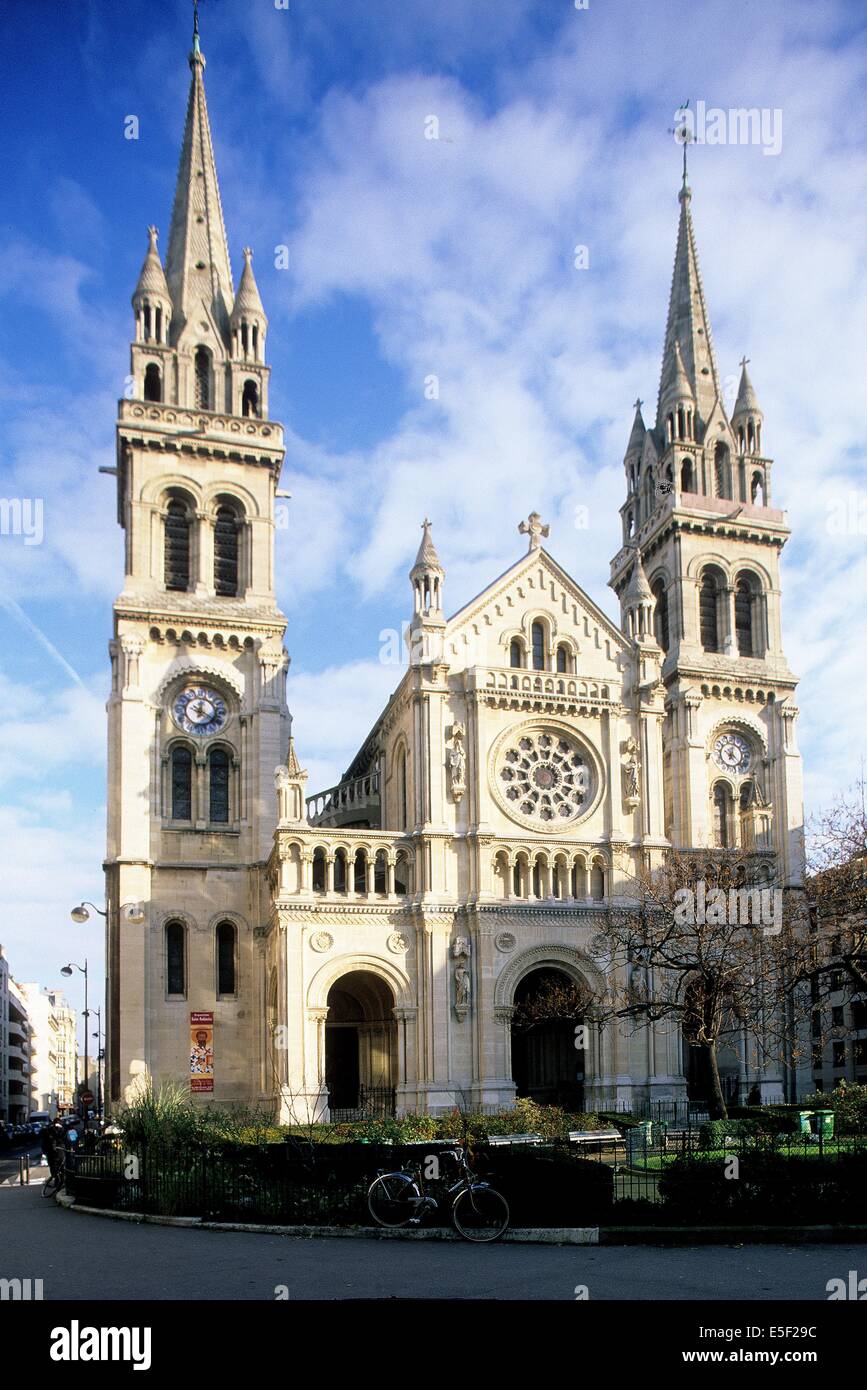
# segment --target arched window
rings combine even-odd
[[[362,849],[358,849],[355,854],[354,863],[354,875],[355,889],[356,893],[367,893],[367,857]]]
[[[155,363],[149,363],[145,369],[144,382],[144,401],[157,402],[162,402],[162,384],[160,366]]]
[[[374,863],[374,893],[383,895],[387,893],[387,860],[385,851],[381,850],[376,852]]]
[[[695,493],[693,466],[691,458],[684,458],[681,463],[680,486],[682,492],[691,493]]]
[[[234,996],[236,992],[236,928],[233,922],[223,920],[218,925],[216,931],[217,967],[217,996]]]
[[[668,652],[669,642],[669,626],[668,599],[664,579],[658,578],[651,587],[656,601],[654,613],[654,633],[658,644],[664,652]]]
[[[556,669],[558,673],[567,673],[569,670],[569,651],[565,644],[561,644],[557,646],[556,659]]]
[[[194,360],[195,370],[195,404],[197,408],[207,410],[212,409],[211,372],[210,354],[206,348],[200,346],[196,351]]]
[[[214,577],[215,593],[219,596],[237,596],[239,571],[239,525],[235,508],[223,504],[217,511],[214,530]]]
[[[407,829],[407,817],[408,813],[407,800],[407,767],[406,748],[402,745],[397,755],[396,778],[397,808],[397,828],[403,830]]]
[[[192,821],[192,752],[188,747],[178,744],[172,749],[171,758],[171,819],[177,821]]]
[[[209,821],[215,824],[226,824],[229,820],[229,788],[230,760],[228,752],[224,748],[218,747],[212,750],[208,759],[209,781]]]
[[[701,644],[705,651],[716,652],[720,651],[719,634],[718,604],[720,585],[718,572],[708,567],[702,574],[699,593],[699,611]]]
[[[635,524],[634,519],[634,515],[632,511],[628,511],[626,518],[626,539],[629,539],[633,537]]]
[[[253,380],[248,379],[244,384],[242,396],[242,415],[248,417],[259,417],[259,393],[257,383]]]
[[[523,896],[522,890],[521,871],[521,867],[520,860],[516,859],[513,867],[512,874],[513,881],[512,886],[513,896],[518,897]]]
[[[685,418],[683,406],[678,406],[677,411],[678,437],[681,441],[685,436]]]
[[[531,629],[532,649],[532,665],[534,670],[545,670],[545,632],[542,623],[534,622]]]
[[[340,893],[346,893],[348,889],[348,869],[346,852],[342,849],[338,849],[335,853],[334,862],[334,891]]]
[[[731,841],[731,793],[729,787],[724,782],[719,782],[714,785],[713,796],[713,837],[715,846],[719,848],[729,848]]]
[[[517,639],[512,639],[510,646],[510,666],[513,668],[520,668],[523,664],[523,653],[521,641]]]
[[[185,943],[186,931],[183,922],[173,920],[166,923],[165,930],[166,976],[166,991],[168,995],[181,996],[185,994]]]
[[[312,869],[312,887],[314,892],[325,892],[327,880],[326,855],[324,849],[320,847],[314,850]]]
[[[605,894],[605,884],[604,867],[598,860],[593,863],[590,878],[590,895],[593,900],[599,901],[603,899]]]
[[[731,475],[729,463],[729,451],[723,443],[717,443],[714,455],[714,469],[716,496],[725,499],[731,499],[732,495],[731,484]]]
[[[765,506],[765,488],[763,476],[760,472],[754,472],[752,476],[750,492],[751,496],[751,503]]]
[[[572,868],[571,875],[571,884],[572,896],[577,899],[583,899],[587,897],[587,876],[586,867],[583,861],[576,860]]]
[[[185,591],[189,589],[190,581],[190,549],[191,527],[189,509],[184,501],[176,498],[169,501],[166,511],[164,535],[164,576],[166,588],[170,590]]]
[[[738,655],[749,657],[758,655],[754,620],[755,616],[755,590],[748,575],[740,575],[737,580],[735,588],[735,627]]]

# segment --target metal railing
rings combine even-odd
[[[336,817],[346,812],[359,811],[379,807],[380,778],[377,770],[340,783],[333,787],[305,798],[308,819],[311,824],[325,826]]]

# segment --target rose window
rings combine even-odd
[[[507,809],[521,818],[542,825],[561,825],[573,821],[588,807],[591,799],[592,775],[589,761],[576,742],[561,733],[530,730],[504,746],[499,758],[496,775],[497,792]]]

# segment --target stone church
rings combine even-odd
[[[684,174],[658,402],[649,427],[638,402],[624,459],[626,494],[609,581],[621,605],[619,626],[592,601],[545,546],[549,530],[535,511],[520,524],[514,564],[450,618],[445,615],[446,574],[426,520],[409,587],[406,671],[337,787],[308,788],[302,752],[313,731],[290,727],[284,618],[275,596],[274,541],[284,436],[269,412],[268,322],[248,249],[234,287],[196,32],[179,172],[164,259],[153,226],[135,294],[130,396],[119,403],[116,464],[118,520],[125,533],[125,576],[114,610],[108,728],[107,956],[109,1097],[117,1105],[147,1079],[181,1081],[208,1100],[265,1105],[282,1119],[509,1105],[518,1094],[586,1109],[701,1096],[686,1044],[672,1025],[593,1029],[579,1052],[571,1023],[516,1032],[512,1017],[542,979],[563,978],[591,991],[606,983],[590,943],[637,868],[658,863],[667,846],[748,845],[777,859],[787,883],[800,881],[803,813],[793,676],[782,652],[779,555],[788,536],[785,513],[775,506],[761,410],[745,364],[732,414],[723,403]],[[721,1059],[730,1096],[758,1086],[765,1098],[781,1098],[780,1066],[757,1072],[746,1045]],[[146,926],[133,922],[132,903],[146,904]]]

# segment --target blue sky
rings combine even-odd
[[[720,372],[731,400],[744,352],[765,414],[765,446],[774,459],[773,503],[786,509],[794,532],[783,559],[784,638],[799,690],[808,812],[854,780],[867,743],[863,710],[867,505],[864,453],[867,217],[866,16],[861,3],[710,0],[687,11],[673,0],[536,0],[287,0],[203,0],[201,24],[208,98],[234,273],[249,242],[270,323],[271,413],[288,427],[283,485],[294,493],[278,543],[279,596],[289,619],[290,700],[312,791],[337,778],[401,672],[380,662],[381,634],[409,617],[409,570],[426,513],[447,571],[446,604],[453,612],[524,550],[516,523],[536,507],[551,524],[550,551],[609,614],[617,611],[605,577],[619,543],[622,461],[636,395],[653,415],[676,229],[680,155],[669,132],[680,102],[780,111],[783,144],[775,156],[754,144],[703,145],[691,151],[693,211]],[[17,977],[54,984],[68,956],[101,964],[101,928],[71,926],[67,908],[84,896],[102,902],[105,712],[112,601],[121,585],[122,550],[111,477],[115,409],[128,367],[132,293],[153,221],[166,239],[186,100],[191,7],[184,3],[33,0],[4,10],[4,214],[0,227],[0,497],[43,501],[43,543],[0,534],[0,647],[3,941]],[[589,247],[589,269],[575,269],[575,245]],[[289,268],[275,268],[275,246],[289,246]],[[139,139],[123,138],[127,116],[138,117]],[[575,528],[576,506],[588,507],[587,529]],[[439,139],[424,138],[435,115]]]

